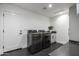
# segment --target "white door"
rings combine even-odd
[[[3,54],[3,13],[1,9],[0,10],[0,55]]]
[[[4,44],[3,42],[4,46],[4,52],[12,50],[19,48],[21,48],[19,46],[21,42],[20,36],[19,31],[20,33],[20,27],[17,15],[7,12],[5,12],[4,15]]]

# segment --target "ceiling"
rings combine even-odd
[[[33,12],[36,13],[49,17],[53,17],[54,16],[58,14],[56,13],[62,12],[66,10],[69,10],[67,9],[73,5],[75,4],[71,3],[50,3],[52,4],[52,8],[48,8],[49,3],[16,3],[14,4],[25,9]]]

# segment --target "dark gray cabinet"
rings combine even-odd
[[[34,53],[46,48],[50,46],[50,40],[51,36],[50,38],[50,33],[44,33],[38,32],[36,33],[28,33],[28,42],[27,43],[29,44],[27,44],[29,48],[27,49],[32,53]]]

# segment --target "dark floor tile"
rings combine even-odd
[[[79,45],[78,44],[70,43],[69,48],[70,56],[79,56]]]
[[[49,47],[48,48],[41,51],[33,55],[34,56],[48,56],[48,54],[61,46],[62,46],[62,44],[56,43],[54,44],[53,44]]]
[[[69,43],[68,43],[64,45],[55,50],[48,54],[51,56],[69,56]]]
[[[48,54],[51,56],[79,56],[79,45],[75,43],[71,42],[68,43],[60,47],[54,51]]]
[[[29,49],[25,48],[23,49],[10,52],[8,52],[1,56],[48,56],[48,54],[56,49],[62,45],[58,43],[55,43],[53,44],[49,47],[38,52],[34,54],[32,54],[27,50]]]

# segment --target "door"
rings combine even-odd
[[[5,12],[3,18],[4,16],[4,40],[3,38],[4,42],[3,45],[4,43],[4,52],[12,50],[19,48],[20,48],[19,45],[21,41],[19,31],[20,33],[20,27],[17,15],[7,12]]]
[[[0,10],[0,55],[3,54],[3,13],[1,9]]]

